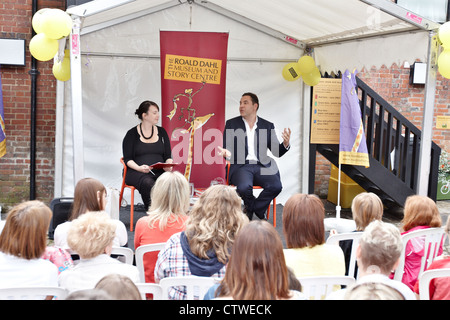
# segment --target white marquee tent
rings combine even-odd
[[[298,60],[306,51],[312,53],[321,72],[385,65],[411,63],[418,59],[425,62],[434,59],[430,38],[440,25],[385,0],[187,0],[97,0],[67,9],[75,24],[69,40],[71,48],[71,80],[64,83],[58,82],[55,187],[55,196],[72,196],[75,181],[88,176],[97,178],[106,185],[120,189],[121,171],[122,140],[127,130],[139,122],[133,113],[141,101],[151,99],[160,104],[159,30],[167,30],[229,32],[226,92],[226,119],[238,115],[238,102],[243,91],[253,91],[259,95],[261,107],[258,113],[262,118],[270,119],[278,130],[288,127],[292,128],[291,149],[284,157],[277,159],[284,188],[278,202],[284,203],[292,193],[308,192],[309,87],[301,81],[287,82],[281,77],[281,70],[286,63]],[[431,143],[431,131],[434,100],[435,69],[430,62],[424,114],[432,114],[424,117],[423,129],[430,127],[430,137],[424,134],[423,153],[423,168],[427,168],[427,156]]]

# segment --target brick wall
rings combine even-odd
[[[420,129],[422,125],[422,120],[425,86],[423,85],[413,85],[409,84],[410,69],[393,64],[389,67],[381,66],[378,70],[375,66],[369,69],[364,68],[358,73],[358,77],[372,88],[416,126]],[[444,78],[438,73],[436,88],[435,116],[450,116],[450,95],[449,90],[450,80]],[[325,198],[328,191],[328,184],[330,172],[330,163],[318,153],[317,158],[315,189],[315,193]],[[440,130],[433,128],[433,141],[444,150],[450,151],[450,130]]]
[[[32,0],[1,0],[0,5],[0,38],[17,38],[26,40],[26,67],[8,66],[4,65],[0,66],[0,73],[2,80],[3,99],[7,141],[7,154],[0,159],[0,204],[4,208],[29,199],[30,179],[30,169],[31,77],[28,73],[31,69],[31,58],[28,47],[31,36]],[[54,171],[55,111],[56,87],[56,81],[52,74],[53,61],[43,62],[37,61],[37,68],[40,73],[37,78],[36,138],[36,199],[49,203],[53,195]],[[65,4],[64,0],[38,1],[38,8],[59,8],[64,9]]]

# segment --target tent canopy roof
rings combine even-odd
[[[440,24],[422,17],[403,8],[388,0],[279,0],[187,0],[190,3],[202,6],[302,48],[311,47],[350,40],[354,40],[408,31],[423,30],[436,30]],[[71,15],[80,17],[82,21],[81,34],[88,33],[185,3],[185,0],[97,0],[70,8],[66,11]]]

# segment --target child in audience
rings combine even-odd
[[[182,232],[185,228],[185,223],[188,218],[187,213],[189,206],[190,197],[189,192],[189,185],[185,177],[179,172],[164,172],[157,180],[151,192],[151,206],[147,216],[140,218],[136,224],[134,242],[135,249],[142,245],[165,242],[175,233]],[[158,252],[151,252],[144,255],[145,282],[154,283],[154,270],[156,262],[158,256]]]
[[[71,291],[94,288],[98,281],[105,276],[112,273],[118,273],[130,277],[132,281],[139,282],[139,273],[136,266],[123,263],[115,259],[110,257],[116,230],[116,225],[105,212],[87,212],[76,219],[72,221],[67,237],[68,244],[72,250],[78,253],[81,259],[79,263],[71,269],[65,271],[59,275],[59,282],[60,286]]]
[[[232,247],[237,233],[249,221],[241,209],[241,199],[232,187],[224,185],[214,185],[205,190],[190,212],[185,231],[175,234],[167,241],[165,249],[160,251],[155,268],[155,282],[167,277],[186,276],[191,275],[218,278],[223,278]],[[186,293],[184,287],[174,287],[169,290],[169,298],[179,300],[186,299]]]
[[[355,232],[362,232],[371,221],[377,220],[381,221],[383,213],[383,205],[381,200],[376,194],[369,192],[364,192],[357,195],[352,201],[351,207],[353,220],[355,221],[356,227]],[[353,241],[350,240],[339,241],[339,245],[342,249],[344,253],[346,266],[346,275],[348,275],[351,254]],[[357,271],[357,265],[355,268],[355,274],[353,275],[356,279]]]
[[[450,277],[440,277],[432,280],[430,282],[429,288],[430,300],[450,300]],[[450,256],[444,254],[434,260],[429,266],[427,270],[439,269],[450,268]],[[450,233],[450,217],[448,217],[447,222],[445,227],[445,231],[449,237]],[[414,288],[414,291],[418,296],[419,292],[419,281],[416,281]]]
[[[58,271],[56,266],[52,263],[41,258],[46,249],[47,243],[47,233],[52,215],[50,208],[40,201],[35,200],[21,203],[12,208],[8,214],[4,228],[0,235],[0,288],[12,287],[39,286],[48,286],[53,287],[58,286]]]
[[[439,211],[435,202],[426,196],[416,195],[408,197],[405,203],[404,212],[404,216],[402,223],[404,232],[401,234],[403,235],[411,232],[428,228],[432,228],[441,227],[441,219]],[[405,264],[402,282],[406,284],[412,291],[417,280],[420,269],[422,256],[424,255],[424,243],[425,239],[422,236],[408,241],[405,252]],[[442,254],[442,243],[440,244],[438,255]]]
[[[212,287],[208,293],[206,299],[216,297],[220,299],[251,300],[277,300],[304,299],[304,297],[299,291],[290,290],[289,272],[284,259],[282,242],[275,228],[266,221],[261,220],[257,221],[253,221],[243,227],[235,241],[224,278],[220,285]]]
[[[356,250],[357,261],[359,268],[359,277],[356,282],[355,286],[363,285],[374,283],[376,284],[381,283],[390,287],[398,291],[405,300],[415,300],[415,295],[406,285],[399,281],[392,280],[388,277],[391,271],[395,269],[398,265],[403,245],[400,232],[396,226],[377,220],[373,220],[365,229],[360,239],[359,244]],[[346,297],[346,293],[351,294],[352,286],[351,288],[343,289],[333,292],[326,297],[327,300],[341,300]]]
[[[70,249],[67,242],[67,234],[73,220],[90,211],[101,211],[105,210],[106,204],[106,189],[100,181],[92,178],[83,178],[75,185],[74,198],[71,214],[68,221],[61,224],[56,227],[54,235],[54,246],[68,250],[70,253]],[[125,225],[119,220],[112,220],[116,227],[114,242],[114,246],[125,246],[128,241],[128,234]]]
[[[143,300],[139,290],[133,281],[128,277],[121,274],[109,274],[104,277],[96,284],[95,289],[103,290],[115,300]]]
[[[284,249],[284,255],[286,260],[287,266],[291,268],[297,277],[336,275],[345,275],[345,263],[343,251],[339,246],[325,244],[324,216],[325,212],[322,201],[316,195],[296,194],[288,199],[284,208],[282,217],[283,227],[283,231],[288,249]]]

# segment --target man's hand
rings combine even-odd
[[[216,148],[218,148],[218,152],[216,153],[220,156],[224,156],[223,157],[227,158],[231,156],[231,152],[230,151],[219,146]]]
[[[291,128],[285,128],[282,133],[283,143],[285,148],[288,148],[290,143]]]

